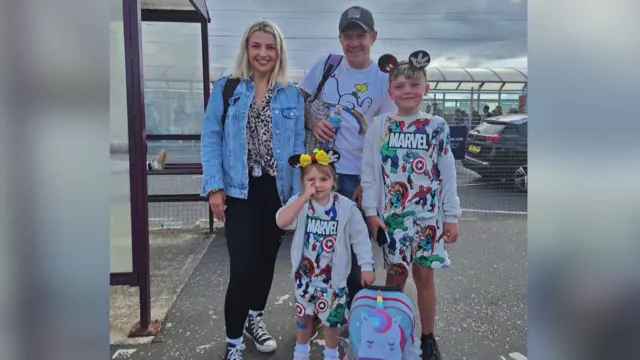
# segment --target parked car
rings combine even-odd
[[[514,185],[516,189],[523,192],[527,191],[528,178],[527,131],[528,116],[524,114],[509,114],[486,119],[467,134],[465,156],[462,162],[464,167],[473,171],[484,177],[506,181]]]

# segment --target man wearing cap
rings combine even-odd
[[[322,101],[332,110],[338,104],[342,106],[343,121],[335,141],[335,148],[341,153],[341,160],[334,165],[338,176],[338,192],[345,196],[353,199],[360,207],[362,192],[360,180],[361,161],[364,143],[365,132],[375,116],[385,113],[396,113],[396,107],[388,95],[388,75],[382,72],[375,61],[371,60],[371,48],[377,38],[373,16],[369,10],[359,6],[354,6],[344,11],[339,22],[339,39],[342,46],[344,57],[333,74],[324,85],[321,96]],[[306,98],[314,95],[324,72],[324,65],[329,53],[318,59],[298,86]],[[332,143],[334,136],[333,127],[327,119],[315,119],[307,130],[321,143]],[[353,296],[361,289],[359,267],[357,261],[353,256],[351,273],[347,283],[349,293]],[[314,330],[314,336],[318,335]]]

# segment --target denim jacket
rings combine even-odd
[[[214,83],[209,102],[204,116],[201,140],[201,159],[203,170],[203,181],[201,195],[205,196],[212,190],[223,189],[228,196],[244,199],[248,197],[248,181],[250,176],[247,161],[248,152],[247,121],[250,105],[254,97],[254,83],[248,79],[242,79],[230,100],[227,116],[223,129],[221,118],[223,110],[222,92],[228,77],[223,77]],[[275,87],[271,103],[273,136],[273,150],[277,164],[276,180],[278,193],[283,204],[294,194],[301,191],[300,171],[291,167],[288,163],[289,156],[303,153],[305,133],[304,124],[304,99],[297,87],[290,83],[285,86],[279,83]]]

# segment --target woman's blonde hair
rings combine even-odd
[[[241,79],[251,77],[253,72],[250,66],[247,49],[249,45],[248,40],[252,34],[259,31],[273,35],[275,39],[276,49],[278,56],[278,60],[275,65],[274,69],[269,79],[269,86],[273,86],[278,82],[284,85],[288,84],[289,81],[287,73],[287,53],[283,35],[280,29],[272,22],[265,20],[261,20],[250,26],[246,31],[241,41],[241,46],[237,59],[234,73],[232,77]]]

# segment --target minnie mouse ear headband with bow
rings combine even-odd
[[[408,65],[416,69],[421,70],[425,69],[429,64],[431,59],[429,53],[423,50],[414,51],[409,57]],[[378,61],[378,65],[381,71],[385,73],[391,73],[393,69],[399,65],[399,62],[396,57],[390,54],[385,54],[380,57]]]
[[[309,165],[316,163],[321,165],[328,166],[335,163],[340,160],[340,155],[337,151],[333,150],[326,151],[315,149],[311,155],[307,154],[297,154],[290,157],[288,161],[290,165],[295,168],[304,168]]]

